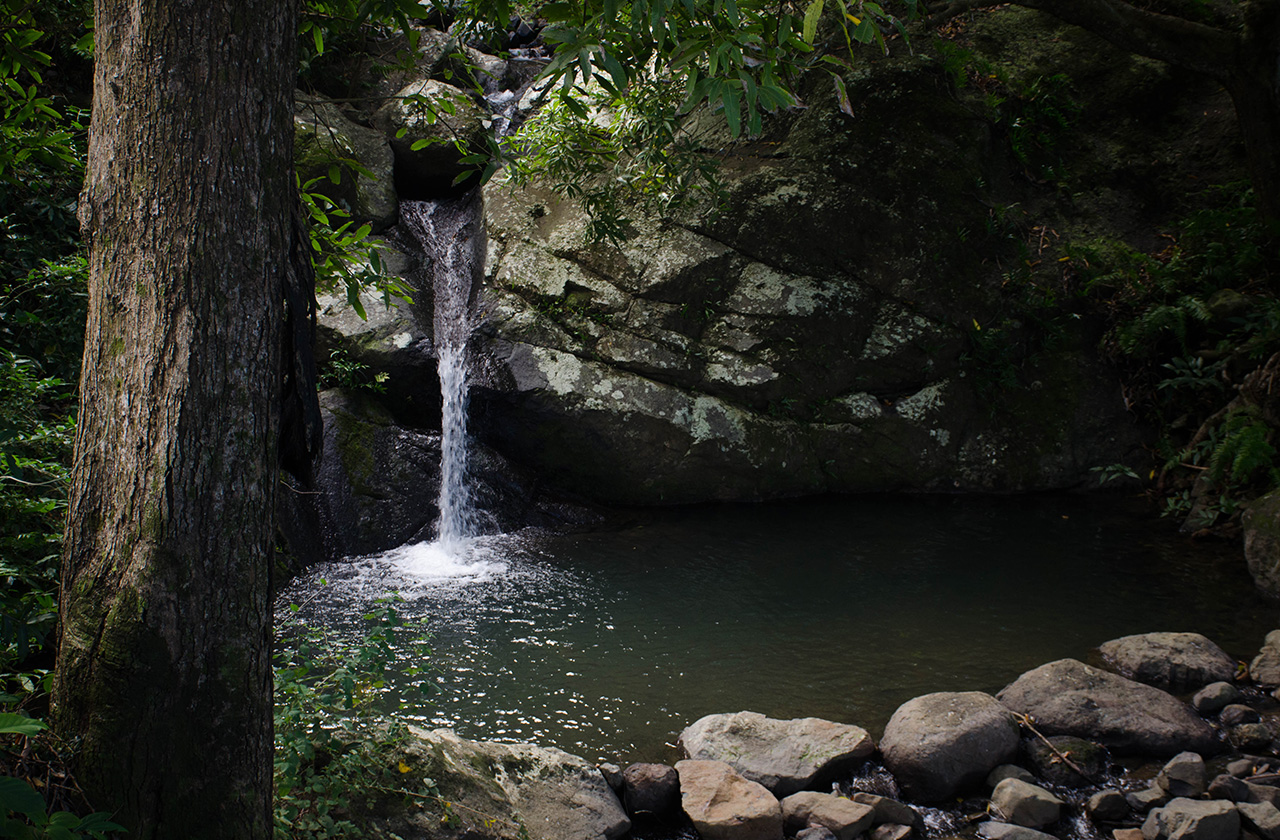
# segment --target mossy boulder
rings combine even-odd
[[[295,164],[302,183],[311,185],[308,189],[325,195],[349,212],[356,222],[369,222],[375,231],[382,230],[396,222],[398,201],[395,189],[392,150],[383,132],[360,125],[347,118],[335,103],[297,91],[295,95]]]

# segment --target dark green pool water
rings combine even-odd
[[[452,727],[465,737],[529,741],[623,764],[636,760],[668,760],[678,731],[704,714],[748,709],[777,717],[816,716],[865,726],[876,737],[895,708],[915,695],[942,690],[998,690],[1028,668],[1062,657],[1088,658],[1096,645],[1120,635],[1160,630],[1201,631],[1238,658],[1250,658],[1280,619],[1280,608],[1256,595],[1237,544],[1193,544],[1123,500],[1070,497],[1003,498],[848,498],[656,511],[631,528],[571,535],[522,534],[480,539],[461,563],[423,546],[320,568],[282,593],[280,605],[306,601],[303,618],[353,632],[369,603],[392,590],[406,597],[405,614],[429,618],[442,693],[432,705],[410,710],[426,724]]]

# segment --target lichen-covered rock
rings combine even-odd
[[[1221,748],[1214,730],[1187,705],[1166,692],[1084,664],[1075,660],[1065,659],[1043,665],[1024,674],[997,694],[1000,702],[1013,711],[1033,716],[1038,729],[1045,734],[1073,735],[1100,743],[1116,752],[1168,756],[1187,750],[1203,754],[1216,754]]]
[[[825,826],[840,840],[851,840],[873,825],[874,808],[833,794],[813,791],[801,791],[782,798],[781,803],[785,831],[797,832],[813,824]]]
[[[1273,597],[1280,597],[1280,491],[1274,491],[1248,504],[1242,517],[1245,556],[1250,573],[1259,589]]]
[[[494,405],[482,432],[500,448],[527,459],[556,482],[590,498],[625,503],[663,503],[899,489],[1004,490],[1058,487],[1084,482],[1095,464],[1125,459],[1133,442],[1114,385],[1084,340],[1010,366],[964,362],[978,337],[994,356],[1023,346],[1021,328],[1012,325],[984,250],[936,239],[989,222],[990,207],[972,200],[972,184],[985,176],[987,128],[948,94],[933,62],[906,57],[874,63],[866,76],[851,80],[861,104],[859,121],[846,121],[832,98],[817,97],[805,112],[775,120],[766,154],[749,147],[725,174],[729,195],[723,213],[660,219],[634,213],[622,242],[595,246],[583,240],[588,218],[535,184],[514,193],[496,184],[485,191],[490,257],[486,286],[488,351],[496,362],[494,375],[476,391],[476,399]],[[910,148],[882,140],[897,127],[920,141]],[[990,387],[1005,372],[1025,378],[1025,388]],[[853,168],[873,148],[876,167]]]
[[[979,692],[943,692],[914,698],[898,708],[886,726],[880,746],[886,765],[893,773],[905,794],[919,801],[938,801],[983,782],[994,767],[1009,761],[1016,755],[1018,744],[1018,727],[1011,714],[990,696]]]
[[[1007,822],[1031,828],[1040,828],[1058,821],[1064,802],[1043,788],[1017,779],[1010,778],[1002,781],[996,786],[991,795],[991,806]]]
[[[1280,686],[1280,630],[1273,630],[1267,634],[1261,649],[1250,664],[1249,671],[1251,678],[1256,682],[1264,686]]]
[[[745,777],[763,785],[777,796],[783,796],[827,782],[862,761],[874,751],[875,746],[867,732],[859,727],[813,718],[776,720],[757,713],[744,711],[739,713],[708,715],[686,728],[679,737],[679,744],[691,759],[725,761]]]
[[[1143,824],[1142,831],[1145,840],[1237,840],[1240,830],[1240,815],[1233,804],[1221,801],[1200,801],[1182,798],[1178,798],[1159,808],[1152,810]]]
[[[584,760],[563,751],[526,744],[505,744],[464,740],[448,730],[424,730],[410,726],[411,737],[403,746],[402,764],[412,773],[434,779],[444,800],[452,803],[453,824],[442,821],[440,813],[415,807],[390,808],[387,814],[368,817],[367,826],[372,836],[418,837],[424,840],[504,840],[614,840],[628,833],[631,826],[616,796],[597,769]]]
[[[683,808],[702,840],[780,840],[783,836],[783,818],[780,803],[765,787],[742,776],[724,761],[684,760],[677,763]]]
[[[1197,633],[1171,632],[1156,632],[1125,637],[1105,642],[1099,649],[1105,661],[1125,677],[1170,691],[1183,692],[1198,689],[1212,682],[1232,680],[1235,673],[1235,660],[1205,636]]]

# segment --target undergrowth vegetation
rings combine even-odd
[[[1204,207],[1188,216],[1167,237],[1167,246],[1155,253],[1143,253],[1116,241],[1102,240],[1068,246],[1067,253],[1086,293],[1103,307],[1111,325],[1104,340],[1104,350],[1127,371],[1127,401],[1143,421],[1159,430],[1151,488],[1167,515],[1183,518],[1186,530],[1233,529],[1242,504],[1280,486],[1280,462],[1277,458],[1277,427],[1280,423],[1280,397],[1276,388],[1280,367],[1280,302],[1273,293],[1278,266],[1272,233],[1256,213],[1250,188],[1239,182],[1206,191]]]

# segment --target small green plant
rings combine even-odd
[[[388,373],[383,371],[373,372],[369,366],[351,357],[344,348],[334,348],[320,370],[320,382],[323,387],[335,387],[347,390],[365,390],[376,393],[385,393],[386,383],[390,378]]]
[[[111,821],[109,813],[95,812],[82,817],[68,810],[52,810],[41,793],[34,788],[28,780],[16,776],[0,775],[0,837],[16,840],[82,840],[88,838],[103,840],[111,833],[124,831],[122,827]],[[0,736],[25,740],[41,736],[48,728],[43,722],[18,713],[0,712]],[[31,763],[30,755],[33,751],[28,746],[20,751],[26,762]],[[4,758],[4,749],[0,747],[0,759]]]
[[[425,768],[408,765],[402,748],[408,729],[389,715],[396,707],[389,677],[398,657],[417,664],[399,669],[401,691],[428,697],[436,686],[429,680],[427,634],[422,625],[405,622],[396,610],[397,598],[380,600],[375,609],[363,617],[368,629],[357,641],[345,641],[332,632],[318,631],[292,621],[282,628],[275,656],[275,836],[282,839],[364,837],[357,820],[387,800],[408,800],[437,805],[446,821],[451,817]]]

